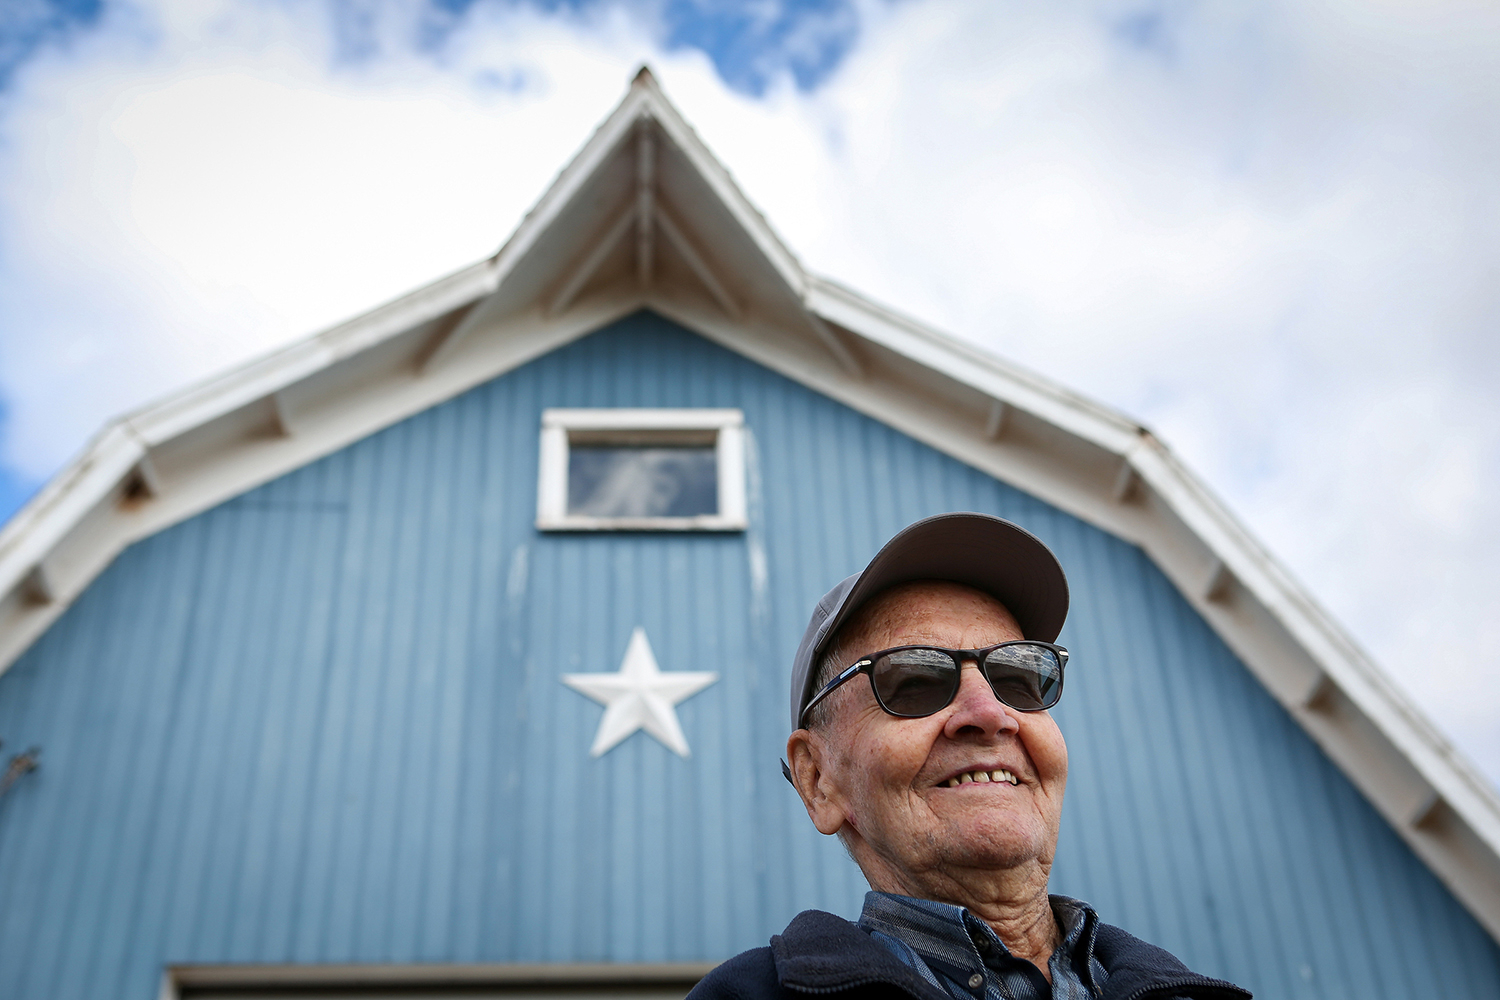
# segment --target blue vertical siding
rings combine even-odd
[[[1076,604],[1063,639],[1075,652],[1060,718],[1073,761],[1055,889],[1091,900],[1105,917],[1267,997],[1500,997],[1498,949],[1137,549],[648,313],[632,317],[128,549],[0,681],[0,733],[11,747],[41,744],[44,764],[0,801],[0,997],[150,999],[164,964],[190,962],[646,962],[714,960],[760,943],[807,906],[855,914],[864,884],[834,841],[816,835],[779,773],[788,661],[813,601],[909,520],[947,509],[989,510],[1024,523],[1054,546],[1070,573]],[[533,528],[539,413],[545,406],[742,407],[751,433],[751,530],[721,535],[540,535]],[[645,627],[663,670],[716,669],[721,680],[677,709],[694,756],[683,761],[640,733],[597,761],[587,754],[602,708],[558,683],[561,673],[616,670],[633,627]]]

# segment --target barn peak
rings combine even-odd
[[[617,314],[622,306],[652,309],[695,327],[699,322],[744,324],[857,376],[863,370],[855,339],[811,306],[814,281],[665,96],[648,66],[641,66],[624,98],[491,261],[502,278],[489,298],[456,323],[450,337],[434,349],[433,363],[459,347],[475,330],[530,312],[549,318],[600,309]]]

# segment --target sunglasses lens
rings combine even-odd
[[[1017,644],[1000,647],[987,656],[984,668],[996,697],[1007,706],[1023,711],[1038,711],[1053,707],[1060,697],[1062,686],[1062,669],[1057,653],[1044,645]]]
[[[875,660],[871,669],[871,676],[877,696],[888,711],[899,716],[916,717],[930,715],[940,710],[950,702],[956,690],[959,674],[955,661],[946,653],[936,649],[912,648],[886,653]]]

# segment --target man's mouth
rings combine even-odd
[[[943,784],[947,787],[957,787],[964,784],[979,783],[1005,783],[1015,786],[1019,784],[1018,780],[1013,773],[1005,769],[990,770],[968,771],[947,779]]]

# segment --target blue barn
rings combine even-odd
[[[1056,712],[1073,756],[1055,890],[1091,900],[1106,918],[1268,998],[1500,997],[1500,806],[1494,793],[1157,439],[1120,414],[895,314],[803,269],[645,73],[496,255],[378,309],[110,425],[0,533],[0,765],[13,760],[0,801],[0,996],[9,999],[302,996],[680,997],[714,963],[765,940],[806,907],[856,914],[865,885],[836,843],[815,833],[779,772],[791,656],[813,601],[907,522],[942,510],[992,511],[1025,525],[1058,552],[1072,583],[1070,692]],[[622,689],[655,691],[659,710],[645,715],[602,706]]]

